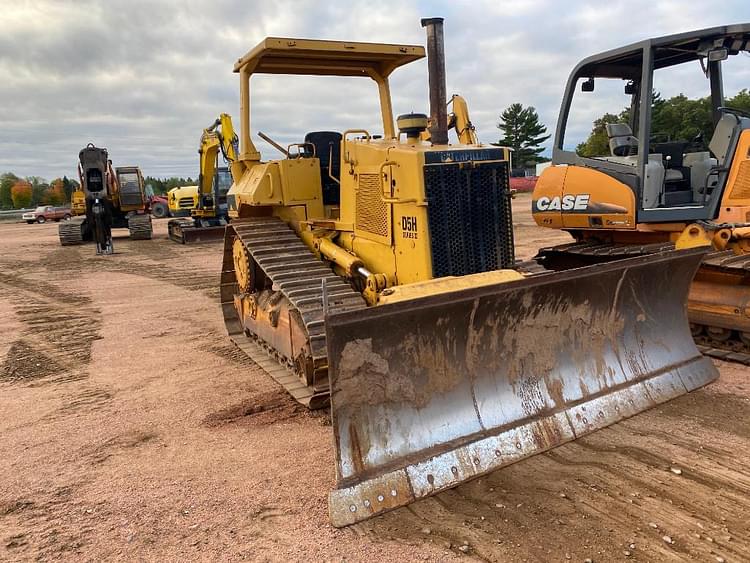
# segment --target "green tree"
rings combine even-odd
[[[36,176],[30,176],[25,179],[31,185],[32,193],[31,205],[36,206],[44,203],[46,195],[46,191],[48,190],[49,186],[43,178]]]
[[[713,134],[714,127],[709,97],[690,99],[682,94],[663,100],[657,91],[653,94],[651,134],[651,142],[657,142],[681,140],[692,141],[701,137],[705,149]],[[577,151],[580,156],[609,156],[609,146],[605,128],[606,123],[627,123],[629,119],[629,107],[617,115],[608,113],[594,121],[592,129],[587,140],[577,146]],[[743,89],[734,96],[725,99],[725,106],[750,112],[750,91]]]
[[[728,98],[724,101],[726,106],[742,110],[746,112],[750,112],[750,91],[747,89],[742,89],[733,98]]]
[[[175,187],[180,187],[190,185],[196,185],[192,178],[172,177],[162,179],[149,176],[146,176],[144,180],[144,185],[150,185],[155,194],[166,194],[171,189]]]
[[[530,167],[546,160],[541,154],[544,150],[543,143],[550,138],[546,126],[540,123],[538,114],[533,106],[525,107],[519,103],[514,103],[502,112],[497,127],[502,131],[503,137],[498,141],[499,145],[511,147],[514,151],[513,157],[515,167],[522,168]]]
[[[587,140],[581,143],[577,147],[577,153],[581,156],[587,157],[602,156],[606,156],[610,154],[609,147],[609,141],[605,125],[610,124],[627,122],[627,116],[623,117],[623,113],[616,115],[607,113],[595,121],[591,132]]]
[[[67,176],[63,176],[62,181],[62,188],[65,198],[65,202],[71,202],[72,193],[79,187],[78,183],[74,180],[68,179]]]
[[[5,209],[11,209],[14,207],[11,195],[11,190],[13,186],[19,179],[15,174],[8,172],[0,176],[0,208]]]

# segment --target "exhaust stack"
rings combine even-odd
[[[443,18],[438,17],[434,18],[426,18],[421,20],[422,27],[426,28],[427,40],[427,52],[431,127],[430,125],[431,144],[436,145],[443,145],[448,144],[448,127],[444,45]]]

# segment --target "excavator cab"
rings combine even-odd
[[[143,176],[138,166],[129,166],[127,167],[116,167],[117,180],[119,185],[119,193],[120,203],[126,211],[141,209],[146,205],[147,197],[146,199]]]
[[[746,164],[741,172],[733,169],[747,159],[750,145],[750,114],[740,109],[725,107],[722,65],[727,60],[750,52],[750,23],[714,28],[647,40],[584,59],[571,73],[563,100],[555,136],[552,168],[543,174],[534,196],[533,211],[541,226],[590,229],[634,229],[640,224],[696,222],[717,219],[720,207],[727,207],[729,196],[750,197],[750,191],[730,194],[726,188],[740,172],[740,182],[750,182],[750,169]],[[710,110],[706,116],[705,132],[695,131],[687,138],[676,138],[660,126],[657,110],[661,101],[658,92],[666,83],[673,88],[681,80],[702,81]],[[588,108],[598,112],[608,102],[607,108],[621,113],[609,113],[595,122],[596,134],[576,147],[572,140],[584,126],[581,118]]]

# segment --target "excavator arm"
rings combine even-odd
[[[475,145],[480,143],[475,128],[470,119],[469,114],[468,104],[465,98],[459,94],[454,94],[449,102],[452,106],[452,111],[447,117],[447,127],[454,130],[460,144],[465,145]],[[428,128],[420,134],[420,139],[427,142],[431,141],[430,129]]]
[[[450,127],[454,128],[461,144],[470,145],[479,143],[475,128],[470,119],[469,114],[468,104],[464,98],[458,94],[454,94],[451,99],[452,107],[452,111],[448,118]]]
[[[200,143],[199,151],[200,159],[199,190],[201,195],[211,195],[213,188],[213,181],[215,176],[218,152],[221,151],[223,159],[229,164],[234,179],[236,180],[234,165],[237,161],[238,143],[238,138],[234,130],[231,117],[227,113],[222,113],[209,128],[204,129]]]

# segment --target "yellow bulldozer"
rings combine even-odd
[[[268,37],[235,63],[240,77],[240,150],[234,182],[227,196],[231,221],[226,228],[221,289],[222,309],[230,338],[300,403],[314,409],[330,405],[335,441],[337,486],[328,499],[333,525],[342,527],[430,495],[603,427],[706,384],[718,376],[714,366],[698,352],[690,334],[684,308],[689,282],[705,251],[673,251],[558,272],[515,261],[507,149],[477,143],[465,107],[454,107],[454,117],[447,115],[442,18],[421,20],[427,32],[427,50],[421,46]],[[370,78],[379,94],[382,132],[362,128],[308,133],[284,149],[283,159],[263,161],[250,136],[250,78],[256,74],[316,75]],[[428,55],[430,115],[410,113],[399,116],[395,127],[388,77],[398,68]],[[459,134],[459,142],[449,143],[449,122]]]
[[[570,231],[575,243],[541,250],[538,259],[551,269],[606,262],[628,256],[646,255],[666,249],[701,246],[711,250],[704,259],[689,290],[688,311],[692,332],[704,353],[750,365],[750,113],[744,109],[725,107],[722,62],[750,54],[750,24],[737,24],[651,39],[586,58],[575,68],[569,78],[556,131],[552,164],[540,177],[534,190],[532,208],[537,225]],[[653,120],[656,85],[694,74],[704,79],[713,130],[710,139],[699,135],[692,139],[668,138]],[[614,99],[619,89],[628,98],[628,122],[605,124],[609,146],[598,154],[582,156],[566,141],[571,107],[601,107],[595,93]]]

